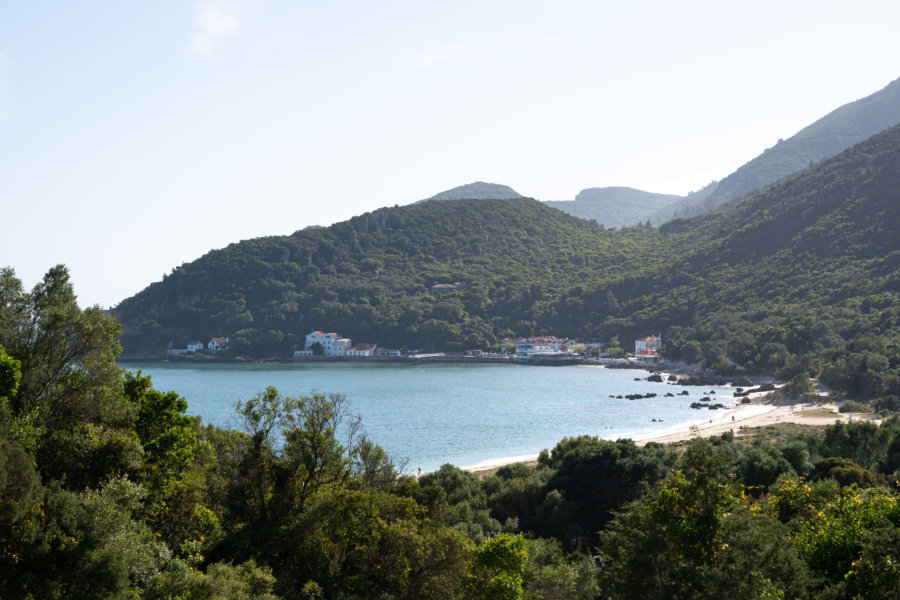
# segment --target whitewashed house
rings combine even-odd
[[[310,350],[313,345],[317,343],[321,345],[326,356],[345,356],[347,351],[352,346],[351,339],[341,337],[336,333],[324,333],[320,331],[314,331],[306,336],[305,350]]]
[[[374,356],[376,349],[376,344],[357,344],[346,350],[346,356],[363,356],[361,357]]]
[[[649,336],[635,340],[635,356],[643,352],[645,353],[649,350],[656,351],[662,346],[661,336]]]
[[[186,350],[189,354],[190,353],[198,352],[204,349],[205,345],[200,341],[190,341],[187,343]]]
[[[229,337],[213,337],[207,344],[207,349],[216,352],[220,350],[225,350],[229,348],[230,344]]]

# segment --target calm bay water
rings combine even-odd
[[[732,400],[731,388],[696,388],[633,380],[648,375],[643,371],[608,369],[596,366],[548,367],[498,364],[462,365],[452,363],[413,365],[346,362],[308,364],[196,365],[180,363],[125,364],[125,368],[151,375],[155,389],[176,391],[188,400],[188,413],[199,415],[207,422],[226,427],[236,426],[232,410],[237,399],[247,400],[272,385],[285,395],[308,395],[312,390],[346,395],[352,413],[361,415],[366,432],[394,458],[406,457],[410,472],[433,470],[447,462],[464,467],[501,459],[536,455],[542,448],[552,448],[562,437],[586,434],[612,439],[649,433],[716,417],[716,411],[689,409],[689,404],[714,389],[714,400],[730,406]],[[609,396],[657,392],[657,398],[630,401]],[[666,392],[677,394],[686,389],[690,396],[663,397]]]

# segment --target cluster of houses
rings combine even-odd
[[[198,340],[188,341],[185,348],[175,348],[171,342],[166,354],[170,356],[186,356],[195,354],[204,351],[208,351],[214,353],[226,350],[230,347],[230,338],[227,336],[223,337],[212,337],[207,343]]]
[[[352,345],[350,338],[343,337],[336,333],[327,333],[320,331],[314,331],[306,336],[304,350],[294,350],[293,357],[301,357],[312,356],[316,353],[314,347],[317,343],[321,350],[321,355],[339,357],[348,356],[357,357],[380,356],[401,356],[401,352],[395,349],[381,348],[375,344],[367,343]]]
[[[543,337],[517,338],[506,338],[502,340],[501,348],[505,350],[514,346],[514,351],[515,355],[525,355],[537,353],[556,352],[560,352],[573,353],[576,346],[583,346],[590,350],[596,349],[602,353],[605,351],[605,344],[598,342],[582,343],[572,339],[549,336]]]
[[[606,343],[600,342],[581,342],[569,338],[549,337],[540,337],[504,339],[500,348],[505,349],[515,347],[514,355],[520,358],[541,355],[567,353],[572,354],[577,346],[582,351],[592,352],[596,351],[600,357],[608,356]],[[652,335],[635,340],[634,358],[646,362],[657,362],[662,358],[658,351],[662,345],[661,335]]]
[[[383,357],[402,356],[401,350],[383,348],[371,343],[362,343],[353,345],[351,339],[332,332],[314,331],[306,335],[304,350],[294,350],[293,357],[306,357],[318,354],[334,357]],[[503,351],[514,348],[514,357],[521,358],[552,354],[573,354],[576,348],[590,352],[596,351],[601,357],[606,355],[607,345],[602,342],[581,342],[568,338],[548,336],[522,338],[503,338],[501,347]],[[177,348],[170,346],[167,352],[169,356],[190,356],[202,352],[216,353],[228,349],[230,345],[230,337],[213,337],[207,342],[190,340],[184,348]],[[655,362],[661,359],[659,351],[662,345],[661,335],[653,335],[635,340],[634,358],[647,362]]]

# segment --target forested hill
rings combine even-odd
[[[615,233],[528,199],[425,202],[403,207],[384,208],[326,228],[300,231],[290,236],[261,238],[237,243],[182,266],[114,309],[124,326],[124,356],[152,356],[164,353],[170,340],[181,347],[189,340],[228,335],[236,341],[231,352],[256,356],[284,356],[303,345],[305,334],[315,329],[337,331],[354,339],[386,346],[443,350],[492,347],[504,336],[532,334],[549,313],[572,316],[556,333],[587,336],[593,333],[590,324],[568,330],[582,309],[578,298],[587,287],[619,276],[624,269],[651,262],[657,231],[644,228]],[[431,285],[458,281],[468,284],[462,293],[432,295]],[[570,307],[562,298],[574,297]]]
[[[803,169],[814,163],[835,155],[853,145],[900,122],[900,78],[881,90],[869,96],[842,106],[808,126],[793,136],[774,145],[711,188],[708,194],[687,197],[661,209],[649,217],[653,224],[663,223],[675,217],[688,217],[706,212],[730,200],[735,199]]]
[[[786,379],[796,374],[819,373],[841,390],[871,396],[900,395],[900,126],[896,126],[824,162],[753,195],[692,220],[677,220],[660,229],[673,258],[664,268],[623,279],[614,289],[628,324],[665,331],[667,355],[692,362],[697,359],[720,371],[776,372]],[[603,319],[604,310],[586,316],[587,320]]]
[[[240,242],[186,264],[115,309],[125,328],[122,340],[126,357],[161,355],[170,341],[181,347],[189,340],[228,335],[235,340],[231,353],[260,357],[289,355],[312,329],[337,331],[355,340],[390,347],[454,350],[495,347],[503,337],[541,333],[607,339],[617,334],[624,342],[649,331],[663,331],[666,355],[732,372],[818,372],[828,368],[843,387],[874,395],[900,383],[898,312],[900,305],[900,128],[895,127],[765,190],[697,218],[672,222],[659,230],[637,227],[614,231],[564,214],[532,199],[431,202],[378,210],[326,228]],[[466,289],[448,294],[431,293],[432,284],[464,281]]]
[[[626,187],[603,187],[584,189],[576,196],[575,200],[555,201],[544,201],[547,205],[584,219],[593,219],[607,227],[637,226],[657,211],[678,201],[681,197],[676,195],[653,193]]]

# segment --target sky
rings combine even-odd
[[[184,263],[243,239],[288,234],[311,225],[328,225],[385,206],[404,205],[475,180],[504,184],[540,200],[567,200],[589,187],[626,186],[659,193],[684,194],[725,176],[772,145],[846,103],[874,93],[900,77],[900,1],[793,0],[471,1],[155,0],[151,2],[84,0],[77,2],[0,0],[0,267],[10,266],[29,289],[55,264],[67,264],[81,306],[112,307]]]

